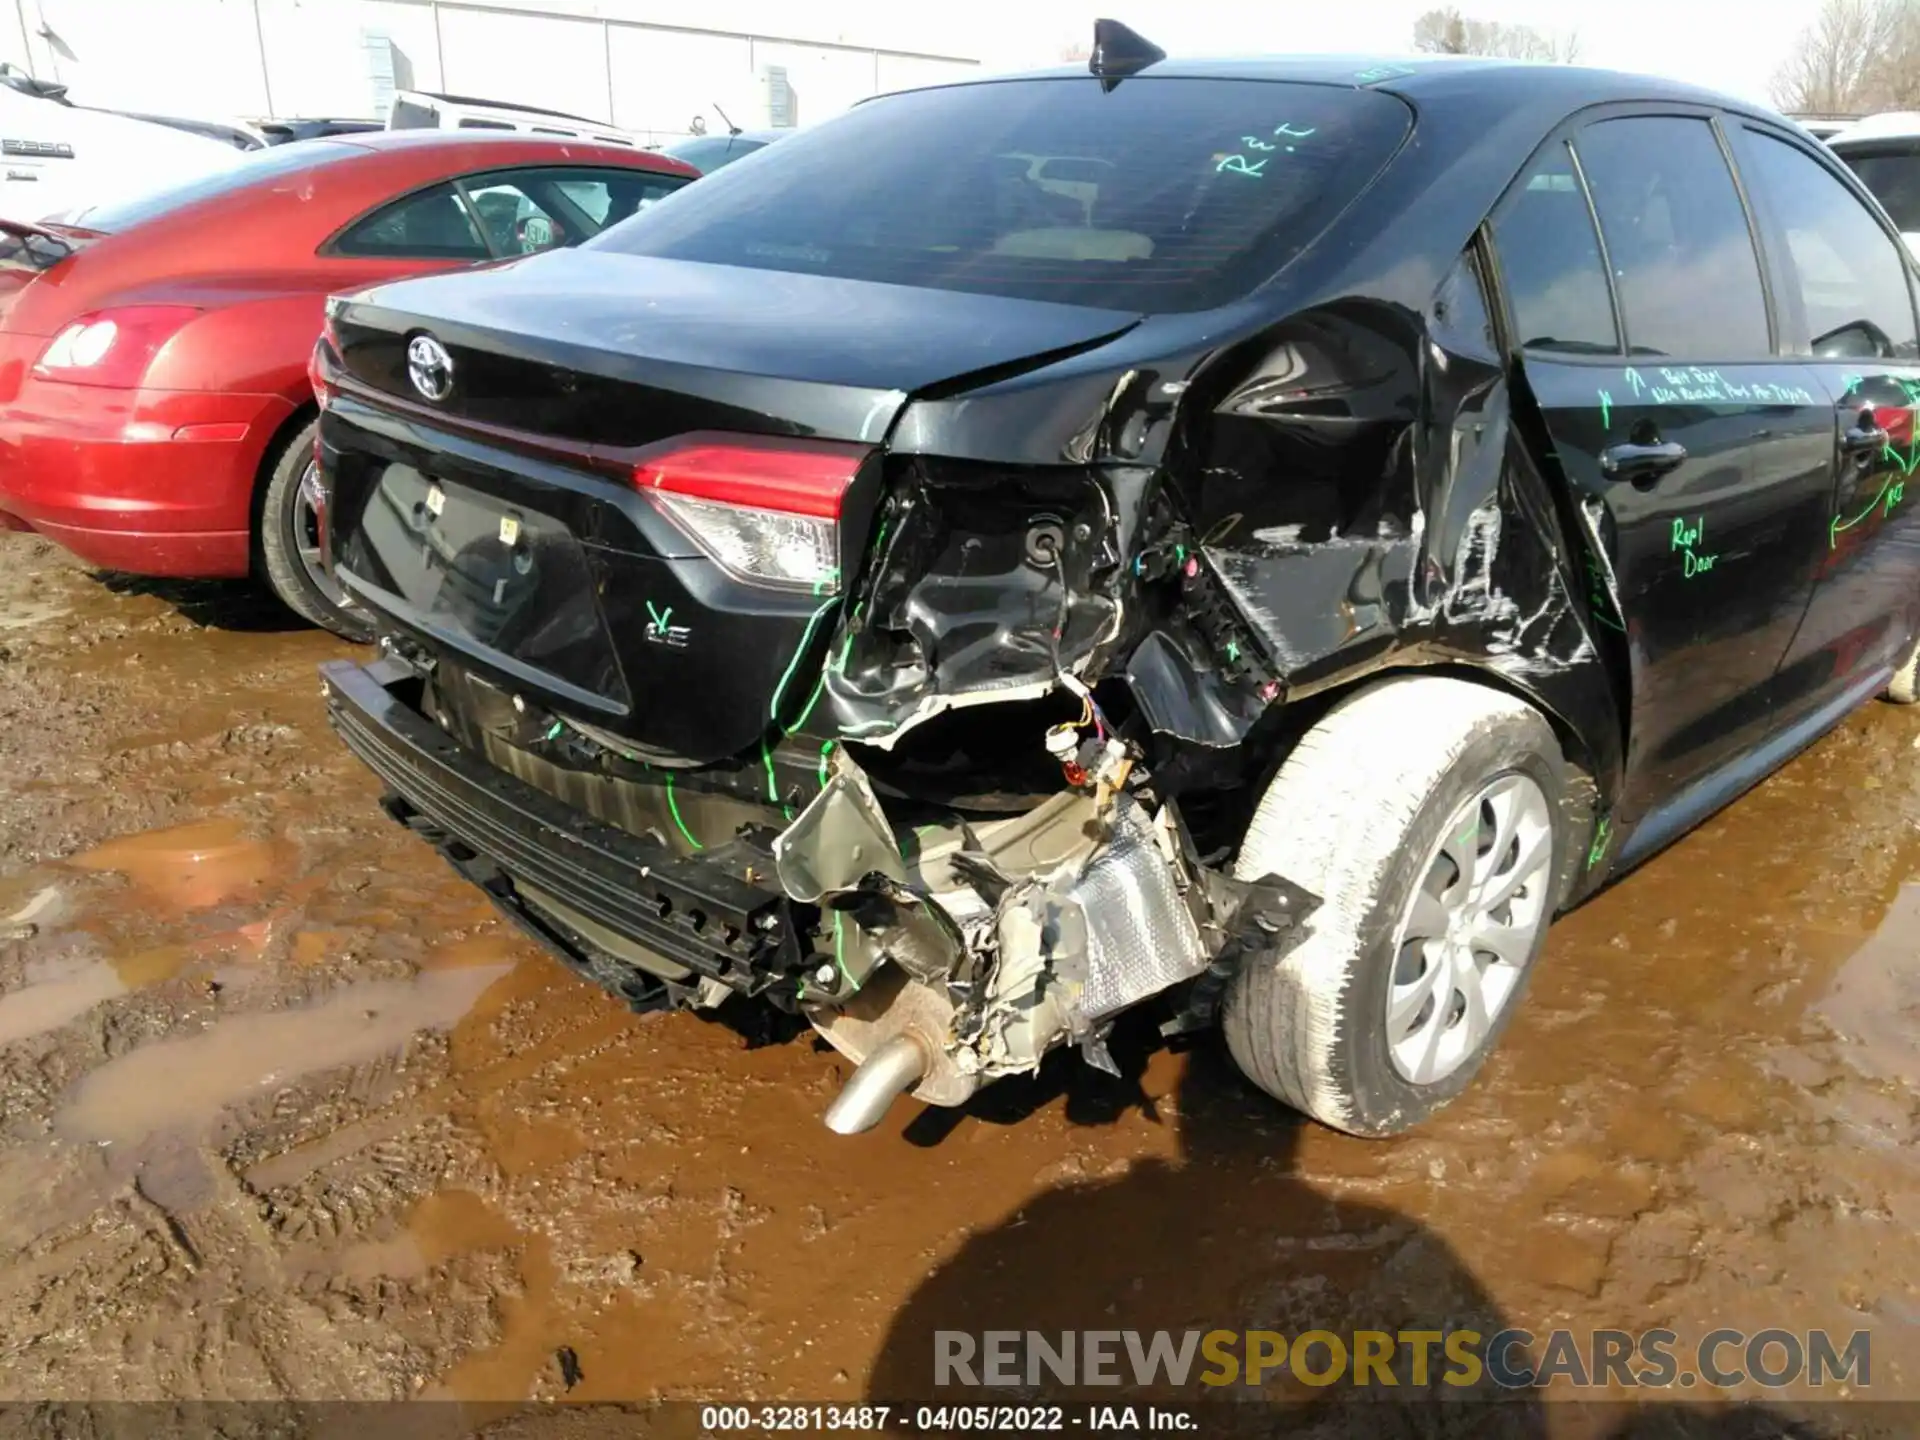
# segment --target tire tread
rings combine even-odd
[[[1468,744],[1489,727],[1517,722],[1538,725],[1547,745],[1555,744],[1549,727],[1527,703],[1496,689],[1449,677],[1407,676],[1363,690],[1335,707],[1292,749],[1256,810],[1234,867],[1237,878],[1254,880],[1272,872],[1304,886],[1322,898],[1306,939],[1276,963],[1251,961],[1229,991],[1222,1023],[1229,1049],[1247,1076],[1275,1097],[1334,1128],[1356,1130],[1352,1088],[1337,1055],[1344,1012],[1363,944],[1362,928],[1377,903],[1381,878],[1433,792]]]

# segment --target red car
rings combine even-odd
[[[32,528],[99,567],[165,577],[263,577],[294,611],[341,634],[363,639],[368,630],[319,563],[312,456],[316,408],[306,372],[328,295],[403,276],[473,265],[580,241],[686,183],[698,172],[660,154],[523,134],[400,131],[312,141],[257,151],[237,168],[135,199],[67,213],[37,226],[0,221],[0,528]]]

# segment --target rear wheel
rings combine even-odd
[[[313,456],[317,421],[309,422],[287,440],[274,459],[260,509],[257,537],[260,567],[267,582],[285,604],[302,617],[351,641],[370,641],[374,632],[365,614],[351,604],[336,580],[322,566],[319,527],[322,510],[319,472]]]
[[[1275,874],[1300,884],[1322,897],[1307,939],[1278,959],[1251,957],[1229,988],[1223,1021],[1229,1049],[1244,1072],[1269,1093],[1331,1126],[1360,1135],[1389,1135],[1416,1125],[1466,1087],[1509,1022],[1533,968],[1559,898],[1561,861],[1571,843],[1562,810],[1569,774],[1555,737],[1543,718],[1522,700],[1452,677],[1407,677],[1361,692],[1331,711],[1290,754],[1256,811],[1234,870],[1244,880]]]

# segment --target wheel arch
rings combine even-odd
[[[1560,798],[1571,842],[1563,859],[1556,889],[1563,907],[1589,892],[1588,874],[1598,875],[1598,825],[1606,821],[1618,792],[1621,738],[1614,715],[1605,709],[1567,706],[1563,687],[1542,687],[1485,662],[1451,658],[1426,662],[1397,660],[1341,676],[1278,707],[1260,752],[1249,767],[1250,789],[1256,805],[1301,737],[1336,707],[1360,694],[1393,681],[1423,677],[1460,679],[1519,699],[1543,717],[1577,782]]]

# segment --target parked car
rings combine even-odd
[[[1920,112],[1890,112],[1861,120],[1830,137],[1827,143],[1859,176],[1891,216],[1910,249],[1920,256]]]
[[[228,169],[245,157],[230,144],[170,126],[69,104],[64,86],[38,81],[11,67],[0,66],[0,171],[0,218],[33,222],[80,204],[143,188],[184,181]]]
[[[514,131],[556,138],[573,138],[601,144],[635,146],[633,137],[613,126],[575,115],[507,102],[429,92],[403,91],[393,99],[386,126],[391,129],[447,129],[497,131]]]
[[[386,128],[383,122],[369,119],[310,117],[302,118],[257,120],[251,123],[269,145],[279,145],[304,140],[371,133]]]
[[[1824,141],[1843,131],[1861,119],[1859,114],[1840,115],[1817,113],[1794,113],[1789,116],[1817,139]]]
[[[277,146],[237,157],[238,167],[122,203],[78,208],[53,226],[6,226],[0,237],[0,510],[95,564],[142,574],[196,577],[261,575],[297,613],[348,636],[365,636],[367,622],[340,606],[338,589],[320,566],[312,468],[315,408],[306,369],[328,292],[428,271],[459,269],[579,241],[682,185],[695,173],[665,158],[620,149],[524,136],[386,132]]]
[[[1331,1126],[1367,1136],[1401,1132],[1462,1091],[1514,1014],[1553,917],[1688,831],[1877,693],[1913,699],[1920,614],[1920,496],[1910,492],[1920,357],[1909,265],[1882,212],[1834,156],[1773,112],[1663,80],[1493,61],[1173,60],[1106,23],[1086,71],[936,87],[868,102],[588,243],[496,274],[408,280],[333,302],[317,356],[332,555],[341,584],[374,616],[386,653],[323,671],[331,721],[388,788],[387,806],[566,959],[638,1007],[768,1004],[803,1015],[859,1067],[826,1115],[837,1131],[872,1126],[899,1092],[948,1105],[1066,1045],[1101,1065],[1114,1016],[1158,996],[1168,1032],[1223,1023],[1229,1050],[1260,1087]]]
[[[662,147],[663,152],[693,167],[705,175],[766,146],[793,132],[789,130],[772,129],[759,131],[737,131],[719,135],[710,134],[696,136]]]
[[[235,121],[214,120],[193,116],[166,115],[127,111],[100,111],[106,113],[120,114],[128,118],[163,126],[211,139],[243,152],[265,148],[269,142],[264,134],[253,125]]]

